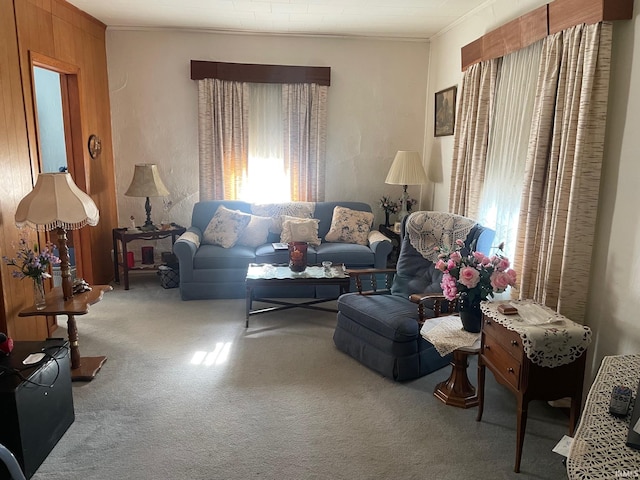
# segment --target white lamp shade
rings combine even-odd
[[[128,189],[125,193],[125,196],[140,197],[153,197],[168,196],[170,193],[161,180],[156,164],[136,164],[132,181]]]
[[[99,218],[99,211],[91,197],[77,187],[70,175],[70,173],[39,173],[35,188],[20,201],[15,216],[15,223],[20,229],[27,224],[39,231],[49,231],[59,228],[70,230],[78,229],[87,225],[94,226],[98,224]]]
[[[386,178],[385,183],[399,185],[417,185],[427,183],[427,177],[423,166],[419,152],[403,151],[398,151]]]

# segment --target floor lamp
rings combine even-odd
[[[71,275],[67,242],[67,231],[79,229],[86,225],[95,226],[99,220],[99,211],[91,197],[77,187],[70,174],[66,173],[42,173],[38,175],[36,184],[32,191],[21,200],[17,208],[15,219],[16,226],[20,228],[27,225],[39,231],[56,231],[59,254],[63,296],[65,301],[73,297],[73,282]]]
[[[135,164],[134,175],[128,190],[123,195],[135,197],[146,197],[145,207],[146,215],[146,219],[145,224],[139,228],[144,231],[158,230],[151,220],[151,206],[149,197],[157,197],[171,195],[161,179],[156,164]]]
[[[403,151],[398,151],[386,178],[385,184],[403,185],[402,207],[399,213],[399,220],[401,223],[408,214],[407,203],[408,199],[407,186],[424,184],[427,182],[427,178],[419,152]]]

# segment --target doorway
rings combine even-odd
[[[86,191],[85,171],[80,118],[78,79],[78,68],[33,52],[31,58],[32,84],[35,123],[36,125],[38,162],[37,173],[68,172],[80,189]],[[72,278],[83,277],[81,244],[83,235],[82,230],[67,230],[67,241]],[[53,268],[53,287],[61,285],[60,269]],[[49,232],[45,241],[56,244],[55,233]]]

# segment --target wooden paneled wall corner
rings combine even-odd
[[[31,56],[36,53],[77,67],[79,119],[73,134],[73,160],[83,163],[84,175],[76,181],[90,194],[100,210],[100,221],[97,227],[85,227],[80,234],[84,278],[91,283],[108,283],[113,277],[111,250],[111,231],[117,224],[115,181],[105,43],[105,25],[63,0],[0,0],[0,40],[5,47],[0,50],[0,113],[0,161],[6,173],[0,177],[0,190],[4,197],[0,205],[0,249],[3,254],[10,253],[20,234],[13,224],[17,204],[31,189],[39,169],[37,136],[34,105],[32,94]],[[54,325],[46,317],[17,318],[17,313],[33,301],[31,287],[28,281],[17,281],[11,277],[11,270],[3,264],[0,274],[0,331],[6,331],[16,340],[45,339]],[[98,134],[102,140],[103,150],[97,159],[91,159],[86,148],[86,142],[90,134]]]

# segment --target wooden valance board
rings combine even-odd
[[[556,0],[523,15],[488,33],[476,40],[462,47],[461,54],[462,71],[466,70],[472,64],[503,56],[525,47],[549,35],[579,24],[593,24],[602,21],[627,20],[632,18],[633,12],[633,0]]]
[[[330,86],[331,67],[274,65],[249,64],[191,60],[191,80],[200,80],[206,78],[253,83],[312,83]]]

